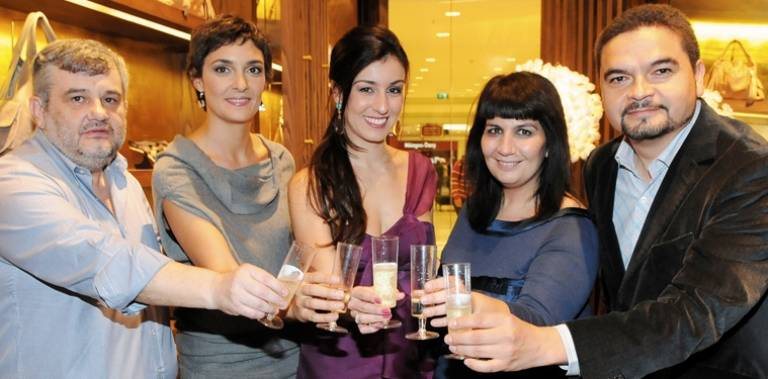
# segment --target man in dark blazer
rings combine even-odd
[[[468,359],[466,365],[478,371],[509,371],[550,364],[566,365],[569,374],[592,378],[768,378],[768,305],[765,297],[768,286],[768,148],[764,139],[742,122],[719,116],[699,98],[703,90],[704,68],[693,31],[682,13],[668,6],[648,5],[631,9],[607,27],[598,40],[595,53],[600,63],[601,89],[607,119],[624,134],[593,152],[584,169],[588,200],[601,237],[601,282],[610,313],[547,328],[531,326],[507,314],[479,314],[456,320],[455,328],[474,328],[473,332],[448,334],[446,341],[454,352],[486,360]]]

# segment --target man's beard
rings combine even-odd
[[[49,138],[54,145],[66,156],[76,164],[90,170],[101,170],[112,162],[115,158],[120,147],[123,143],[125,138],[124,128],[109,126],[113,133],[112,143],[109,148],[99,146],[97,149],[91,148],[91,151],[83,151],[79,144],[79,135],[67,135],[67,132],[57,128],[54,132],[54,138]],[[104,125],[101,124],[97,125],[91,125],[81,128],[80,133],[96,127],[103,127]]]
[[[621,116],[621,128],[623,133],[631,139],[637,141],[655,139],[674,131],[689,121],[690,117],[685,120],[673,120],[667,107],[663,105],[652,105],[649,99],[644,100],[633,102],[624,109]],[[666,118],[664,122],[658,125],[648,125],[648,118],[641,119],[635,127],[630,127],[625,120],[627,113],[631,111],[651,106],[655,107],[661,110],[666,114]]]

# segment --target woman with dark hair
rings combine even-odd
[[[291,219],[296,240],[314,245],[320,249],[313,264],[319,274],[307,276],[294,301],[292,311],[297,319],[321,322],[336,320],[338,314],[327,312],[343,308],[344,292],[326,287],[331,281],[322,274],[330,272],[331,256],[335,243],[344,242],[361,244],[364,248],[349,305],[351,319],[340,319],[341,324],[357,322],[349,335],[339,336],[317,330],[317,338],[302,344],[298,378],[311,378],[407,378],[431,377],[432,364],[427,358],[427,349],[419,349],[419,343],[405,340],[404,334],[416,329],[415,320],[410,315],[410,306],[400,292],[396,308],[384,308],[372,287],[371,236],[387,235],[399,237],[398,290],[409,293],[410,244],[434,244],[434,230],[431,221],[431,209],[436,190],[436,176],[430,161],[419,153],[402,151],[389,146],[386,141],[396,124],[403,106],[408,67],[408,59],[396,36],[389,30],[378,27],[356,27],[343,36],[333,48],[330,63],[330,78],[332,85],[333,115],[322,141],[315,151],[308,167],[298,172],[289,185]],[[401,328],[379,331],[394,314],[403,324]]]
[[[155,212],[163,246],[168,256],[181,262],[222,272],[230,271],[242,263],[249,263],[263,270],[255,280],[262,284],[258,294],[265,312],[274,314],[278,290],[265,285],[262,279],[278,271],[291,242],[286,186],[294,171],[294,159],[284,147],[250,132],[251,122],[257,114],[263,92],[271,71],[271,56],[267,41],[252,23],[238,17],[224,16],[205,23],[193,31],[188,58],[188,73],[202,109],[206,112],[204,122],[188,136],[177,136],[157,161],[153,175]],[[297,344],[247,318],[230,316],[219,311],[179,308],[175,310],[181,378],[286,378],[295,376],[299,350]]]
[[[471,262],[474,312],[500,311],[511,312],[520,318],[537,325],[554,325],[589,313],[587,301],[596,277],[598,258],[596,229],[586,212],[568,192],[570,169],[567,131],[561,103],[556,89],[548,80],[534,73],[519,72],[492,78],[481,92],[474,121],[468,137],[465,160],[466,178],[469,193],[466,203],[443,251],[442,263]],[[437,371],[437,377],[465,378],[480,375],[469,370],[460,362],[441,359]],[[445,292],[434,292],[422,299],[426,306],[445,303]],[[556,366],[551,372],[520,373],[524,376],[548,377],[565,374]],[[431,307],[424,313],[430,316],[445,315],[445,307]],[[445,317],[431,321],[434,326],[446,326]],[[432,281],[429,290],[440,290],[442,281]]]

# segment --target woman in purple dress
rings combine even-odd
[[[346,378],[430,378],[434,364],[430,357],[430,343],[407,341],[403,335],[416,329],[415,320],[410,316],[409,249],[411,244],[434,243],[431,209],[436,189],[436,175],[428,159],[417,153],[398,150],[385,143],[397,122],[403,106],[408,67],[408,59],[396,36],[388,30],[380,27],[356,27],[342,37],[332,50],[330,69],[334,107],[331,122],[308,167],[297,173],[289,185],[289,200],[291,219],[296,240],[311,244],[320,250],[313,264],[315,272],[307,275],[290,311],[290,316],[305,322],[326,322],[338,319],[337,313],[328,311],[343,309],[344,292],[327,288],[334,244],[341,242],[361,244],[364,248],[356,280],[349,303],[350,316],[343,315],[338,323],[349,326],[350,335],[339,335],[318,330],[310,341],[302,344],[298,378],[334,378],[341,374]],[[371,236],[385,235],[399,236],[398,287],[400,291],[396,308],[384,308],[372,285]],[[391,317],[403,322],[400,328],[381,330]]]

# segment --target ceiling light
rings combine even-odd
[[[448,32],[437,32],[436,35],[437,38],[446,38],[450,36],[450,33]]]
[[[502,68],[500,67],[495,67],[494,66],[493,71],[497,72],[501,72],[502,70]]]
[[[90,0],[66,0],[66,1],[100,13],[105,14],[139,25],[185,40],[190,40],[190,34],[140,17],[135,15],[102,5]]]
[[[429,57],[424,60],[429,63],[434,63],[436,62],[436,58],[432,57]]]
[[[515,62],[516,60],[516,58],[512,57],[510,57],[505,59],[507,60],[505,61],[510,62]]]
[[[423,78],[423,76],[417,76],[413,78],[416,80],[422,80]]]
[[[488,80],[489,78],[490,77],[486,75],[481,77],[483,80]]]
[[[422,72],[429,72],[429,69],[427,68],[420,68],[419,71]]]
[[[450,17],[457,17],[461,15],[462,14],[458,11],[446,11],[445,14],[445,16]]]

